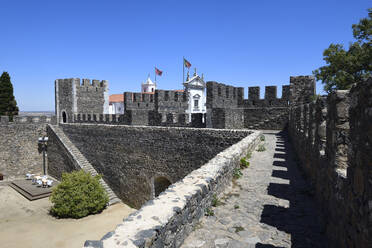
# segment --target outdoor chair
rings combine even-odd
[[[35,175],[33,174],[27,173],[26,176],[27,181],[28,180],[33,179],[31,178]]]
[[[54,180],[47,180],[47,185],[48,187],[52,187],[53,181]]]

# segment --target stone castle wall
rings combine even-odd
[[[282,86],[282,94],[281,99],[277,97],[277,86],[265,86],[265,98],[260,100],[260,87],[248,87],[248,99],[244,99],[244,89],[240,87],[235,87],[219,83],[213,81],[207,82],[207,127],[220,128],[232,128],[267,129],[280,130],[286,127],[288,120],[288,112],[290,101],[294,103],[304,98],[309,99],[315,94],[315,79],[310,76],[300,76],[296,77],[290,77],[290,85],[286,85]]]
[[[91,124],[60,124],[61,128],[65,134],[93,166],[97,171],[103,175],[104,179],[114,192],[126,203],[137,208],[153,197],[152,180],[158,176],[163,176],[173,183],[180,180],[192,171],[198,168],[223,150],[239,141],[251,133],[250,131],[221,130],[205,129],[183,128],[128,126]],[[59,155],[60,159],[53,159],[57,174],[59,168],[69,171],[74,167],[65,151],[58,148],[58,138],[50,136],[50,150]]]
[[[46,135],[46,123],[55,124],[55,117],[45,116],[15,116],[13,122],[9,122],[8,116],[1,116],[0,123],[0,171],[4,176],[4,180],[12,180],[18,178],[24,178],[27,172],[28,173],[42,174],[43,158],[41,153],[39,153],[38,146],[38,138]]]
[[[305,172],[313,182],[317,198],[323,211],[326,228],[326,233],[333,247],[368,247],[372,242],[372,189],[371,185],[372,149],[372,79],[356,85],[349,91],[337,91],[325,97],[321,97],[313,102],[306,98],[294,98],[293,103],[298,105],[293,105],[290,110],[289,131],[292,142]]]
[[[260,140],[261,131],[254,131],[237,143],[219,153],[199,168],[193,171],[181,180],[173,184],[156,198],[146,203],[143,207],[126,218],[112,231],[103,236],[102,240],[89,240],[85,242],[84,247],[96,248],[99,247],[117,247],[121,246],[130,247],[180,247],[184,240],[197,224],[206,211],[211,205],[213,195],[222,192],[226,186],[231,185],[234,169],[239,166],[239,159],[255,149]],[[243,132],[236,130],[234,131],[214,130],[209,131],[223,134]]]
[[[157,90],[153,93],[146,93],[124,92],[124,115],[119,117],[112,116],[117,124],[132,125],[157,126],[192,127],[206,127],[222,129],[240,129],[244,128],[253,129],[283,129],[288,124],[288,110],[290,102],[296,103],[304,98],[309,99],[315,94],[315,79],[310,76],[290,77],[290,85],[282,85],[282,97],[277,98],[277,86],[265,86],[265,98],[260,100],[260,87],[248,87],[248,99],[244,99],[244,88],[227,85],[211,81],[206,83],[207,99],[206,103],[207,111],[206,115],[194,114],[190,124],[186,111],[188,107],[188,96],[186,92],[175,91]],[[59,118],[63,110],[67,113],[67,123],[77,122],[81,123],[94,121],[108,123],[107,119],[104,115],[105,94],[107,94],[107,81],[100,82],[94,79],[91,85],[88,79],[83,79],[80,86],[80,79],[56,80],[56,111]]]

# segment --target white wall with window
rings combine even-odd
[[[189,102],[188,104],[188,108],[186,111],[189,117],[189,122],[191,122],[191,114],[196,113],[206,113],[206,85],[204,81],[203,76],[201,77],[197,74],[195,69],[195,73],[191,79],[188,74],[185,84],[184,82],[185,89],[188,95]]]

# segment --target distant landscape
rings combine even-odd
[[[53,111],[20,111],[19,114],[19,116],[44,116],[42,115],[47,116],[54,116],[55,114],[55,112]]]

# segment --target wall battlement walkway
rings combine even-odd
[[[318,221],[319,213],[314,202],[310,186],[303,178],[294,159],[294,153],[286,137],[286,133],[275,131],[265,131],[266,140],[264,141],[266,150],[262,152],[255,151],[252,155],[249,168],[243,170],[243,176],[231,187],[218,196],[223,205],[211,208],[214,212],[214,216],[204,216],[195,229],[184,242],[182,248],[233,247],[277,248],[282,247],[327,247],[326,239],[322,233],[322,227]]]

